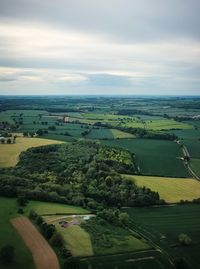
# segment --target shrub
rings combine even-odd
[[[15,250],[13,246],[9,245],[7,245],[3,247],[2,248],[0,251],[0,260],[4,263],[12,263],[14,259],[15,254]]]

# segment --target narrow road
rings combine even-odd
[[[168,261],[171,266],[171,268],[172,268],[176,269],[175,268],[174,262],[172,258],[167,251],[162,248],[156,243],[148,236],[141,231],[142,229],[137,227],[132,221],[132,226],[133,224],[134,228],[128,230],[131,232],[134,234],[134,233],[138,233],[140,236],[147,240],[147,242],[149,242],[152,247],[154,247],[155,250],[161,253],[162,253],[162,254]],[[150,233],[149,232],[145,230],[144,232],[146,233]]]
[[[191,157],[187,148],[185,145],[180,143],[180,141],[176,141],[179,146],[181,146],[184,157],[185,158],[186,156],[186,159],[184,159],[184,162],[189,171],[189,172],[192,176],[194,178],[198,180],[199,181],[200,181],[200,177],[195,173],[190,164],[190,159]]]

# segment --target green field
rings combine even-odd
[[[199,254],[200,244],[200,205],[180,205],[178,206],[155,207],[153,208],[134,208],[124,209],[125,212],[127,212],[135,223],[140,225],[140,228],[150,233],[155,236],[156,240],[162,242],[171,246],[170,250],[171,254],[175,257],[185,257],[188,262],[192,265],[192,269],[200,269],[200,258]],[[177,245],[178,241],[178,237],[180,233],[185,233],[190,236],[192,240],[192,244],[186,247]]]
[[[190,161],[190,164],[195,173],[200,177],[200,159],[193,159],[193,157]]]
[[[200,160],[200,141],[190,140],[184,140],[183,144],[184,142],[184,144],[187,148],[191,157],[194,158],[199,158]]]
[[[102,141],[103,144],[111,146],[119,147],[127,149],[136,155],[136,161],[140,168],[140,172],[145,175],[169,176],[172,177],[189,177],[188,171],[184,166],[183,162],[176,157],[182,156],[182,152],[180,147],[175,143],[171,141],[160,140],[146,139],[125,139],[123,140],[116,140]]]
[[[46,202],[34,201],[30,201],[26,207],[25,210],[25,211],[28,215],[28,212],[32,209],[36,211],[39,215],[43,215],[60,214],[87,214],[88,212],[89,211],[80,207],[70,205],[55,203]]]
[[[48,140],[49,139],[31,138],[23,137],[19,136],[21,137],[17,137],[16,142],[15,144],[0,144],[0,167],[9,167],[14,166],[17,164],[19,156],[21,152],[27,150],[28,148],[46,145],[61,143],[60,141]]]
[[[104,256],[99,256],[81,259],[80,260],[80,269],[84,269],[88,268],[93,269],[144,269],[170,269],[175,268],[171,266],[171,265],[160,253],[160,252],[152,250],[146,250],[148,251],[134,252],[122,254],[116,254]]]
[[[159,193],[161,199],[163,199],[168,203],[173,203],[180,202],[180,200],[186,200],[191,201],[194,199],[200,198],[200,182],[194,179],[172,178],[160,177],[138,176],[123,176],[126,178],[134,180],[137,184],[137,185],[142,187],[144,186],[150,188],[150,189]]]
[[[0,239],[0,248],[8,244],[14,246],[15,250],[15,262],[11,265],[10,266],[6,266],[0,263],[0,268],[3,269],[28,269],[26,268],[32,269],[34,268],[32,256],[28,249],[26,247],[23,241],[16,231],[12,225],[11,226],[10,219],[11,219],[17,216],[17,206],[16,201],[15,199],[5,198],[0,197],[0,232],[1,230]]]

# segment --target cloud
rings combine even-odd
[[[182,93],[181,89],[188,89],[191,93],[199,90],[200,60],[200,43],[199,18],[200,2],[196,0],[189,1],[185,0],[143,0],[139,1],[133,0],[111,0],[107,1],[79,0],[68,1],[62,0],[55,1],[47,0],[18,0],[14,1],[8,0],[0,2],[0,93],[5,90],[9,93],[15,92],[40,91],[44,93],[55,92],[69,93],[73,91],[87,94],[96,91],[96,93],[115,92],[114,87],[119,92],[136,93]]]

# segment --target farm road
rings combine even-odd
[[[33,256],[34,261],[36,269],[60,269],[58,260],[56,255],[53,250],[48,243],[39,232],[34,225],[30,222],[28,218],[24,217],[18,217],[16,218],[11,220],[12,225],[13,225],[23,239],[25,243],[30,250]]]

